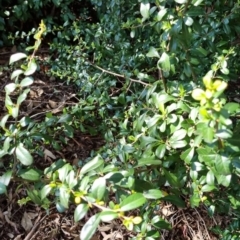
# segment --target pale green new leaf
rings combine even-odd
[[[150,3],[141,3],[140,8],[140,12],[143,18],[143,22],[144,21],[148,18],[149,18],[150,12],[149,13],[150,7]]]
[[[31,61],[27,68],[27,69],[24,73],[25,76],[28,76],[33,74],[37,69],[37,64],[33,61]]]
[[[5,184],[3,185],[8,186],[10,182],[12,175],[12,170],[9,170],[3,174],[0,178],[0,183]]]
[[[11,55],[10,59],[9,64],[11,64],[22,59],[27,57],[27,55],[23,53],[16,53],[12,55]]]
[[[18,84],[12,83],[10,83],[6,85],[5,88],[6,93],[9,94],[11,93],[16,89],[17,85]]]
[[[25,77],[20,83],[20,85],[21,87],[25,87],[31,85],[33,82],[34,81],[32,77]]]

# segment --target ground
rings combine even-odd
[[[18,201],[26,196],[26,188],[13,181],[9,187],[7,195],[0,195],[0,240],[40,240],[47,239],[51,240],[64,239],[68,239],[79,240],[79,234],[83,225],[91,215],[86,216],[84,219],[77,223],[74,222],[73,217],[75,207],[73,204],[69,210],[64,213],[59,214],[54,206],[47,210],[43,209],[32,203],[28,203],[25,205],[19,205]],[[162,231],[160,239],[165,240],[210,240],[221,239],[210,231],[215,226],[227,227],[228,221],[228,217],[218,215],[212,218],[208,216],[206,207],[202,206],[196,209],[187,208],[183,209],[177,208],[166,202],[161,202],[159,206],[159,211],[155,213],[166,219],[172,224],[172,231]],[[73,105],[78,103],[77,90],[72,86],[59,81],[54,77],[50,76],[44,66],[34,77],[35,80],[27,99],[23,105],[22,109],[21,116],[29,116],[36,121],[40,121],[44,118],[46,113],[50,112],[56,115],[61,112],[64,107]],[[57,151],[50,147],[44,146],[44,157],[37,156],[34,160],[34,164],[39,167],[45,168],[57,159],[61,158],[66,159],[72,164],[77,164],[75,159],[87,159],[92,149],[97,149],[105,143],[101,136],[93,136],[79,132],[75,132],[73,137],[68,139],[67,144],[62,146],[61,151]],[[97,232],[91,240],[104,239],[102,240],[115,239],[129,239],[135,235],[127,230],[117,221],[100,225]],[[10,80],[10,70],[6,67],[10,56],[15,49],[2,49],[0,53],[2,69],[0,76],[1,87],[0,98],[1,117],[6,113],[4,106],[5,97],[4,87]],[[97,210],[92,209],[93,212]]]

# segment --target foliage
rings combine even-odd
[[[10,63],[24,58],[28,59],[28,63],[12,73],[12,79],[16,82],[6,85],[6,107],[10,113],[1,119],[1,126],[5,134],[2,138],[3,146],[0,152],[2,158],[6,153],[13,157],[6,172],[0,177],[0,191],[7,194],[6,188],[13,177],[17,176],[34,183],[27,189],[28,197],[18,202],[23,205],[30,200],[46,209],[53,203],[60,212],[64,211],[72,204],[76,205],[74,216],[76,222],[84,218],[92,208],[97,209],[96,214],[91,216],[85,224],[80,235],[81,239],[90,239],[96,230],[100,222],[108,222],[118,218],[127,229],[135,233],[135,239],[160,239],[160,230],[172,228],[168,222],[155,214],[161,201],[167,201],[178,207],[184,208],[188,202],[191,207],[198,207],[201,203],[207,206],[209,215],[213,216],[216,212],[229,213],[230,208],[236,215],[239,210],[239,177],[240,171],[239,128],[238,115],[240,108],[238,103],[230,102],[226,92],[229,80],[238,74],[238,47],[233,44],[239,32],[239,4],[231,0],[226,5],[224,1],[205,1],[197,0],[153,1],[145,2],[108,0],[103,2],[92,0],[100,22],[76,21],[63,30],[65,38],[62,34],[50,44],[51,49],[58,51],[56,59],[50,61],[52,74],[79,88],[78,97],[80,101],[76,106],[65,108],[61,116],[46,115],[45,121],[36,124],[29,116],[18,120],[20,104],[26,99],[32,79],[28,76],[36,71],[37,66],[33,57],[41,41],[44,25],[40,25],[39,31],[35,36],[36,41],[32,58],[20,52],[10,58]],[[55,140],[58,129],[63,129],[67,137],[72,137],[75,130],[104,135],[107,144],[92,154],[91,158],[79,163],[79,168],[71,165],[64,159],[59,159],[43,171],[32,166],[34,162],[31,152],[36,152],[42,142],[53,145],[55,149],[59,148]],[[12,102],[11,95],[14,91],[19,95],[17,105]],[[75,45],[66,45],[62,38],[75,40]],[[13,125],[9,120],[10,116],[15,120]],[[23,74],[27,77],[22,79],[18,77]],[[65,2],[61,6],[68,6]]]

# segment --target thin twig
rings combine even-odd
[[[210,240],[211,240],[211,237],[210,236],[207,228],[205,222],[195,207],[194,209],[200,218],[203,223],[205,230],[209,239]]]
[[[130,78],[128,78],[125,76],[111,71],[104,69],[103,68],[98,66],[94,64],[89,61],[87,61],[91,64],[90,65],[100,70],[104,73],[104,72],[111,75],[122,78],[123,78],[127,79],[126,78],[133,82],[139,83],[146,86],[149,86],[150,84],[143,82],[143,81]]]

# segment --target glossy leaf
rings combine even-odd
[[[102,166],[104,162],[101,156],[99,155],[97,155],[97,156],[82,167],[81,172],[80,170],[81,175],[86,174],[86,173],[95,169],[101,166],[101,164]]]
[[[32,156],[31,155],[28,150],[24,147],[22,143],[20,143],[16,148],[16,156],[18,159],[22,164],[27,166],[32,164],[33,160]]]
[[[9,94],[13,92],[17,87],[17,84],[14,83],[10,83],[6,85],[5,88],[6,93]]]
[[[153,165],[159,165],[163,162],[162,161],[154,159],[155,158],[148,157],[150,158],[143,158],[138,160],[138,164],[137,165],[138,167],[142,166]]]
[[[158,199],[164,197],[164,195],[160,190],[156,189],[151,189],[149,190],[144,192],[143,195],[145,198],[150,199]]]
[[[74,212],[74,221],[77,222],[84,218],[87,213],[89,208],[88,204],[82,203],[83,204],[79,204],[76,208]]]
[[[27,58],[27,55],[23,53],[14,53],[16,54],[12,54],[10,58],[9,64],[11,64],[24,58]]]
[[[129,211],[133,209],[135,209],[143,205],[146,201],[145,196],[144,198],[143,194],[139,193],[135,193],[131,195],[126,198],[120,203],[120,207],[121,211]]]
[[[39,180],[41,176],[40,171],[35,170],[37,169],[30,168],[28,169],[21,169],[19,172],[19,176],[24,179],[26,180],[33,181],[37,181]]]
[[[164,201],[170,202],[177,206],[181,208],[184,208],[185,207],[185,203],[179,196],[173,195],[168,195],[162,198],[163,202]]]
[[[140,12],[143,18],[143,22],[144,21],[149,18],[150,11],[149,13],[150,8],[150,4],[148,3],[141,3],[140,8]]]
[[[100,214],[95,214],[97,215],[94,215],[88,219],[88,220],[83,227],[80,234],[80,239],[89,240],[91,239],[93,235],[96,231],[99,224],[101,220],[100,216],[98,215]]]
[[[30,85],[33,84],[33,78],[31,77],[25,77],[20,83],[20,85],[21,87],[25,87]]]
[[[5,184],[3,185],[8,186],[11,180],[12,174],[12,170],[9,170],[5,172],[0,178],[0,183]]]
[[[98,200],[102,200],[103,196],[104,197],[106,189],[106,182],[105,178],[101,177],[103,178],[100,178],[96,179],[92,185],[91,191],[93,195],[94,198]]]
[[[160,56],[158,52],[154,47],[150,47],[149,51],[146,56],[149,57],[155,57],[160,58]]]
[[[68,188],[64,185],[63,185],[59,187],[59,196],[60,202],[63,207],[67,209],[69,204],[70,193]]]
[[[67,164],[66,164],[62,167],[59,169],[58,168],[59,178],[63,183],[65,181],[68,174],[71,169],[72,171],[72,167],[69,163]]]
[[[41,191],[40,195],[42,200],[48,196],[52,189],[52,187],[48,184],[44,186],[41,190]]]
[[[109,211],[104,211],[100,213],[99,218],[100,216],[101,221],[106,222],[110,222],[115,219],[118,218],[118,214],[117,212]]]
[[[188,164],[190,164],[192,159],[194,155],[194,148],[190,148],[186,150],[180,155],[180,158],[186,162]]]
[[[27,69],[24,73],[24,75],[27,76],[32,75],[37,69],[37,64],[33,61],[31,61],[30,64],[29,63]]]

